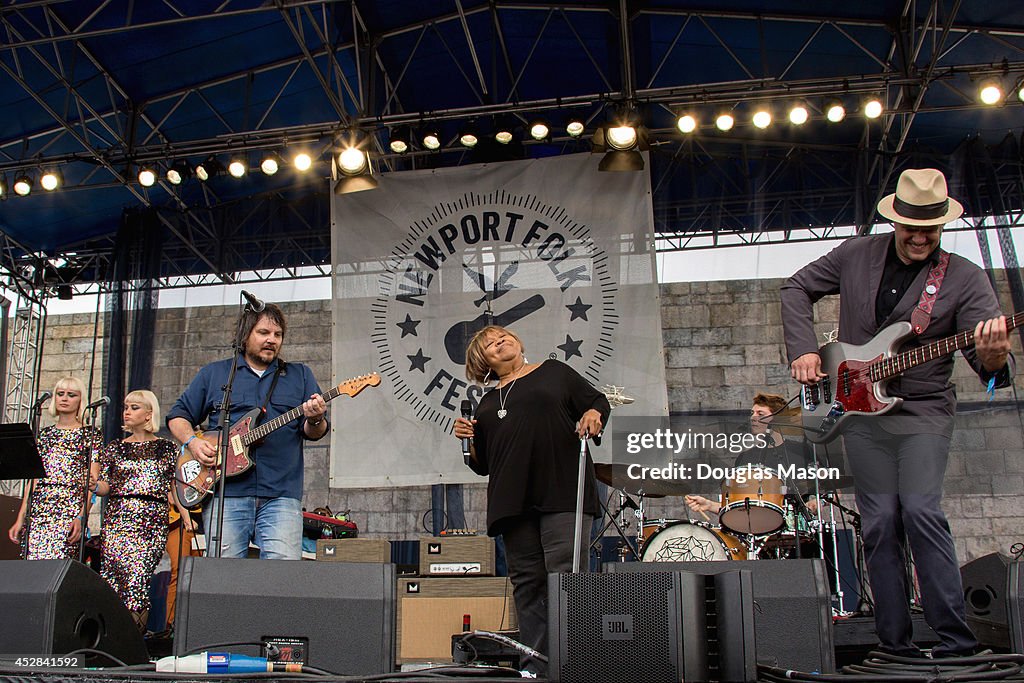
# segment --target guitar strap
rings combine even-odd
[[[944,279],[949,261],[949,253],[940,249],[939,259],[930,269],[918,303],[911,315],[911,324],[915,334],[920,335],[926,330],[930,323],[932,309]]]
[[[286,362],[282,359],[278,358],[278,367],[275,373],[269,390],[261,407],[261,417],[266,415],[266,408],[272,395],[278,381],[279,377],[285,373]]]

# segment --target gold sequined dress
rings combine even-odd
[[[165,549],[168,521],[168,507],[167,495],[170,490],[177,450],[172,442],[160,438],[149,441],[135,442],[117,439],[104,448],[100,457],[100,479],[109,483],[110,489],[103,517],[101,574],[121,597],[127,607],[134,612],[142,612],[150,607],[149,591],[152,575]]]

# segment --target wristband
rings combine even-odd
[[[198,435],[194,434],[186,440],[183,445],[183,448],[187,448],[190,442],[197,438],[197,436]]]
[[[320,417],[315,420],[317,421],[314,421],[307,419],[307,423],[311,426],[318,426],[324,421],[324,417],[320,415]]]

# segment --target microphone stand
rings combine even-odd
[[[88,413],[87,418],[91,418],[83,421],[82,434],[83,444],[80,452],[89,449],[84,464],[81,506],[78,513],[80,518],[84,515],[90,493],[89,486],[90,470],[94,457],[94,439],[88,438],[89,428],[95,425],[96,412],[101,405],[95,405],[86,409]],[[81,532],[79,542],[79,561],[85,564],[84,551],[87,519],[80,519],[81,524]]]
[[[29,545],[29,537],[31,530],[33,496],[37,479],[29,479],[26,485],[27,489],[26,508],[25,520],[21,543],[23,555],[27,559]],[[32,421],[31,425],[33,436],[38,444],[42,406],[45,401],[39,401],[33,406]]]
[[[229,444],[228,434],[230,429],[230,406],[231,394],[237,368],[238,355],[244,352],[242,336],[245,316],[239,316],[239,323],[232,349],[233,353],[227,382],[223,387],[223,393],[219,418],[220,439],[218,446],[218,462],[214,464],[215,470],[219,469],[216,498],[217,524],[212,526],[213,536],[208,544],[207,553],[209,557],[221,558],[226,477],[224,467],[227,460],[227,456]],[[246,302],[243,307],[243,311],[252,311],[251,306]]]
[[[581,569],[581,556],[580,547],[583,531],[583,511],[586,473],[587,445],[589,434],[585,434],[580,440],[581,444],[579,459],[578,479],[575,520],[573,558],[572,573],[579,573]]]

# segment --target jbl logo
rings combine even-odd
[[[629,614],[606,614],[602,616],[602,635],[604,640],[633,640],[633,616]]]

